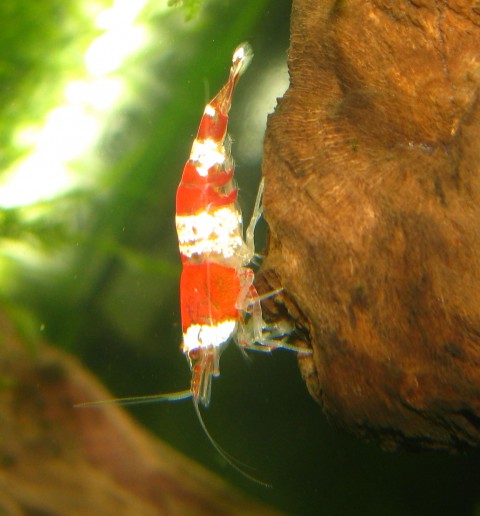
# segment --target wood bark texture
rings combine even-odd
[[[79,516],[100,514],[106,516],[132,515],[143,516],[181,514],[204,515],[277,514],[241,496],[221,480],[139,428],[118,405],[95,408],[75,409],[73,404],[112,397],[72,358],[45,344],[34,351],[18,336],[7,317],[0,313],[1,340],[0,367],[0,514],[7,516],[34,515]]]
[[[265,190],[264,207],[270,230],[270,243],[263,274],[269,288],[285,287],[284,302],[290,313],[308,333],[314,356],[299,359],[310,392],[332,419],[387,448],[442,448],[454,450],[479,443],[480,433],[480,3],[463,0],[294,0],[289,57],[290,87],[268,120],[264,161]]]

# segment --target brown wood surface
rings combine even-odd
[[[285,287],[284,301],[292,317],[307,330],[314,355],[300,361],[310,392],[332,419],[386,447],[440,448],[455,449],[477,444],[480,437],[480,23],[480,3],[462,0],[294,0],[289,58],[291,85],[268,122],[264,158],[265,192],[265,215],[270,228],[270,243],[263,274],[269,288]]]
[[[223,481],[141,429],[118,406],[84,409],[74,409],[75,403],[112,397],[75,360],[44,343],[33,350],[18,335],[7,318],[1,313],[0,375],[0,515],[5,516],[35,515],[68,516],[100,515],[105,516],[184,515],[204,515],[277,514],[243,497]]]

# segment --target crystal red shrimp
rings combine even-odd
[[[234,167],[227,138],[228,115],[235,86],[253,56],[250,46],[244,42],[235,50],[228,80],[216,96],[206,105],[190,155],[183,172],[176,199],[176,224],[183,267],[180,284],[181,312],[183,336],[182,349],[188,359],[192,371],[191,390],[194,401],[207,407],[210,401],[212,377],[219,375],[219,361],[221,352],[244,325],[245,312],[258,297],[253,282],[253,271],[246,266],[254,255],[253,243],[247,243],[243,238],[242,215],[237,203],[238,190],[233,182]]]
[[[111,402],[125,405],[180,400],[191,397],[201,425],[212,444],[229,463],[247,477],[263,485],[267,485],[247,473],[239,466],[239,462],[222,449],[210,435],[201,416],[199,405],[208,406],[210,401],[212,378],[219,375],[219,362],[221,353],[232,339],[244,348],[268,352],[279,347],[300,351],[305,351],[288,344],[283,337],[289,332],[282,325],[266,326],[263,320],[259,296],[253,284],[254,272],[247,266],[254,257],[254,229],[262,213],[263,180],[260,185],[251,220],[244,239],[242,215],[237,202],[238,189],[233,182],[234,164],[230,152],[230,141],[227,135],[228,116],[235,86],[254,55],[248,42],[235,48],[228,80],[218,93],[206,106],[176,193],[176,224],[182,267],[180,295],[183,340],[181,348],[188,360],[192,373],[190,389],[174,393],[125,398],[80,404],[84,406],[100,405]]]
[[[180,285],[181,311],[183,338],[182,350],[187,357],[192,371],[191,392],[195,404],[210,405],[212,377],[219,376],[219,361],[221,353],[233,338],[242,347],[268,352],[277,347],[300,350],[277,338],[285,335],[286,331],[281,326],[267,327],[263,322],[259,296],[253,284],[254,272],[247,266],[254,256],[254,229],[262,213],[261,199],[264,188],[261,181],[251,220],[244,240],[242,216],[237,200],[238,190],[233,181],[234,166],[230,151],[230,141],[227,135],[228,116],[235,86],[254,55],[248,43],[241,43],[234,52],[228,80],[215,97],[207,104],[177,191],[176,202],[176,225],[183,268]],[[251,316],[247,322],[246,313]]]

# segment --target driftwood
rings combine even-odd
[[[103,399],[111,397],[74,359],[43,343],[34,354],[16,333],[7,318],[2,315],[0,321],[2,340],[0,344],[0,377],[2,388],[0,394],[0,514],[10,516],[27,514],[70,515],[100,514],[107,516],[177,514],[274,514],[273,512],[242,497],[224,482],[142,430],[117,406],[106,406],[99,409],[74,409],[73,404],[89,400]]]
[[[292,317],[306,329],[314,354],[300,360],[310,393],[332,419],[388,448],[402,447],[458,449],[480,442],[480,14],[478,3],[464,0],[363,0],[329,1],[293,0],[290,58],[291,85],[268,122],[264,160],[265,189],[264,208],[270,231],[270,243],[263,274],[266,290],[283,286],[285,304]]]

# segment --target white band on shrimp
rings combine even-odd
[[[227,320],[217,324],[205,325],[194,324],[188,327],[186,331],[183,335],[183,352],[187,353],[192,350],[200,348],[213,347],[219,347],[230,339],[236,328],[237,322],[234,320]]]
[[[203,212],[196,215],[176,217],[176,225],[178,236],[180,250],[181,254],[188,257],[211,253],[219,254],[225,258],[230,258],[237,255],[239,250],[244,244],[242,236],[242,214],[233,206],[227,206],[208,212]]]
[[[189,160],[197,164],[196,168],[200,176],[206,177],[210,168],[216,165],[223,165],[226,159],[224,147],[211,139],[207,139],[200,141],[196,139],[193,143]]]

